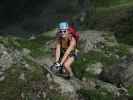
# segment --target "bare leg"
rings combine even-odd
[[[73,56],[71,57],[67,57],[69,58],[65,61],[64,65],[66,72],[67,73],[71,76],[73,76],[73,74],[71,66],[74,61],[74,57]]]

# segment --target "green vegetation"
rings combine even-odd
[[[17,43],[17,38],[8,36],[6,37],[0,37],[0,43],[4,44],[5,47],[15,47],[20,46],[18,42]]]
[[[133,3],[133,1],[131,0],[112,0],[108,1],[104,0],[93,0],[95,1],[95,5],[98,7],[107,7],[116,6],[124,4],[128,4],[126,3],[130,4],[128,3]]]
[[[113,100],[113,95],[105,90],[104,89],[90,90],[86,90],[82,89],[77,92],[82,96],[80,97],[82,97],[86,100]]]
[[[82,79],[84,77],[89,78],[90,77],[94,77],[96,76],[91,73],[89,73],[85,71],[88,66],[89,65],[97,63],[95,62],[100,62],[104,64],[105,66],[113,64],[117,62],[119,60],[114,56],[107,57],[109,56],[107,56],[103,53],[102,52],[90,51],[90,52],[81,56],[79,61],[75,62],[74,66],[75,66],[73,69],[76,76],[80,79]]]
[[[129,96],[133,96],[133,86],[129,86],[128,88],[128,92]]]
[[[127,56],[128,54],[128,45],[120,44],[121,45],[113,46],[105,46],[105,47],[100,50],[102,51],[89,51],[88,53],[84,54],[81,55],[79,60],[77,60],[74,64],[75,67],[73,67],[74,72],[76,76],[80,79],[82,79],[84,77],[88,78],[92,77],[96,77],[95,76],[93,73],[92,71],[92,73],[86,72],[86,68],[90,66],[91,68],[91,65],[97,63],[97,62],[101,62],[105,67],[110,66],[118,62],[119,60],[120,62],[120,58],[124,56]]]
[[[48,53],[50,53],[50,50],[49,49],[44,47],[45,43],[49,40],[53,39],[53,38],[46,36],[42,37],[44,36],[40,36],[40,37],[35,38],[37,39],[30,40],[22,39],[18,40],[18,44],[19,42],[21,47],[19,48],[26,48],[30,50],[31,50],[31,55],[35,57],[45,55]]]
[[[123,33],[118,33],[120,34],[117,33],[116,35],[117,39],[119,42],[131,45],[133,45],[133,37],[132,39],[133,35],[133,31],[132,33],[125,33],[127,34]],[[124,38],[123,39],[123,37],[124,37]]]
[[[30,93],[33,91],[34,83],[36,82],[40,82],[38,81],[42,82],[45,78],[46,80],[44,73],[41,68],[42,67],[36,66],[33,62],[29,62],[32,63],[28,66],[33,68],[28,69],[26,68],[22,65],[14,65],[5,72],[5,77],[6,77],[4,81],[0,82],[1,91],[0,92],[0,98],[3,100],[16,100],[16,99],[20,100],[22,96],[21,93],[23,93],[28,96],[25,96],[25,98],[29,98],[30,97]],[[24,75],[24,79],[22,79],[20,78],[22,74]],[[23,99],[26,100],[31,100],[29,99]],[[30,70],[31,69],[33,70]]]
[[[120,57],[122,57],[128,55],[128,48],[129,46],[124,44],[120,44],[116,46],[109,46],[102,49],[102,50],[104,53],[105,54],[109,56],[116,56],[116,55]]]
[[[3,100],[14,100],[20,96],[21,87],[23,87],[23,82],[22,81],[17,79],[19,75],[19,71],[17,71],[12,68],[11,70],[10,68],[10,72],[8,69],[6,76],[6,80],[5,80],[2,82],[0,82],[0,88],[1,86],[0,90],[1,88],[0,94],[0,98]]]
[[[133,24],[132,25],[133,21],[132,19],[133,15],[132,14],[133,0],[109,0],[111,1],[103,0],[95,0],[96,10],[95,8],[94,16],[93,20],[92,20],[94,24],[92,24],[93,29],[102,30],[108,30],[114,32],[117,40],[118,40],[118,42],[130,45],[133,45],[133,38],[132,40],[133,34],[133,28],[132,30]],[[88,22],[89,23],[90,19]]]
[[[3,37],[5,38],[1,37],[0,39],[0,43],[4,44],[4,46],[12,48],[12,47],[22,50],[20,49],[26,48],[30,50],[31,51],[31,55],[34,57],[41,56],[45,55],[46,57],[46,55],[51,53],[51,50],[50,49],[45,47],[45,43],[48,41],[53,39],[53,37],[47,36],[38,36],[37,38],[29,40],[27,39],[21,38],[17,38],[9,36],[7,37]]]
[[[115,35],[117,39],[120,44],[116,46],[103,46],[105,47],[99,49],[99,51],[89,51],[89,52],[85,54],[81,54],[80,58],[78,61],[74,62],[73,69],[75,76],[80,79],[87,78],[87,79],[91,78],[95,79],[98,77],[92,72],[88,72],[85,70],[93,64],[97,64],[95,63],[100,62],[105,67],[111,66],[112,65],[116,63],[123,57],[128,55],[128,49],[129,45],[133,45],[133,28],[132,30],[133,24],[133,19],[132,21],[133,14],[128,11],[132,10],[133,4],[133,0],[94,0],[95,6],[96,6],[95,11],[92,16],[91,18],[89,14],[88,14],[85,19],[84,23],[82,23],[84,30],[84,26],[88,31],[88,27],[90,28],[103,30],[106,29],[115,32]],[[5,71],[5,80],[1,82],[0,83],[0,99],[3,100],[33,100],[33,94],[38,95],[37,93],[44,91],[46,92],[46,98],[49,100],[69,100],[68,97],[62,96],[58,92],[56,86],[53,90],[49,90],[49,86],[52,84],[47,83],[47,79],[46,77],[47,71],[45,71],[39,66],[35,63],[28,59],[29,58],[24,57],[24,61],[30,66],[25,67],[25,65],[20,63],[20,64],[13,65],[13,66]],[[46,42],[55,38],[52,35],[53,30],[38,36],[33,39],[30,39],[18,38],[10,36],[4,37],[0,37],[0,43],[4,44],[4,46],[10,49],[10,48],[14,48],[19,50],[23,50],[25,48],[29,50],[30,51],[30,55],[34,58],[44,56],[46,57],[52,54],[50,48],[46,47]],[[103,89],[89,90],[82,89],[77,92],[80,96],[86,100],[113,100],[113,94],[109,93],[108,91]],[[65,12],[66,16],[68,14],[71,18],[75,18],[72,16],[77,13],[79,14],[78,10],[80,9],[76,7],[76,6],[75,2],[73,2],[68,6],[64,6],[64,9],[57,9],[56,12],[60,13]],[[133,86],[129,86],[128,89],[129,96],[133,96]],[[112,42],[112,40],[111,40],[107,42]],[[43,98],[41,93],[40,99],[41,97]],[[24,75],[21,77],[19,76]],[[75,5],[75,7],[72,6]],[[61,15],[57,16],[58,17]],[[57,19],[59,18],[54,18]]]
[[[25,75],[27,79],[27,80],[31,81],[32,80],[36,81],[41,80],[45,77],[42,76],[46,76],[47,72],[47,71],[42,69],[41,66],[38,65],[30,60],[26,58],[25,57],[26,62],[31,66],[28,67],[32,66],[32,67],[28,73],[25,73]]]
[[[49,100],[69,100],[68,97],[57,95],[57,93],[51,96],[50,94],[48,97]]]

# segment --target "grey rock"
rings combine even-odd
[[[118,64],[115,64],[109,67],[105,68],[104,68],[103,72],[99,75],[100,79],[106,81],[106,82],[110,82],[116,84],[118,86],[122,85],[126,87],[133,84],[133,56],[131,55],[127,57],[122,59],[119,63],[118,61]]]
[[[0,82],[4,81],[5,80],[5,76],[1,76],[0,78]]]
[[[89,79],[83,78],[82,81],[83,88],[87,90],[94,89],[95,89],[96,85],[96,83],[95,79]]]
[[[32,68],[29,64],[25,63],[24,66],[27,70],[32,70]]]
[[[29,39],[30,40],[32,40],[37,39],[35,38],[37,37],[32,34]]]
[[[87,69],[86,67],[86,72],[89,72],[95,75],[99,75],[102,71],[103,67],[103,64],[100,62],[98,62],[95,64],[88,65]]]
[[[78,89],[73,86],[75,85],[71,85],[73,84],[67,80],[63,79],[60,77],[55,77],[54,80],[55,83],[59,84],[59,88],[58,86],[59,90],[61,90],[61,94],[65,96],[69,96],[71,98],[75,98],[76,96],[76,90]],[[78,83],[77,82],[77,84],[78,84]]]
[[[13,49],[15,50],[12,50],[10,54],[12,57],[14,64],[18,64],[16,63],[20,62],[18,63],[23,62],[23,54],[19,51],[17,49]]]
[[[27,80],[25,78],[25,74],[23,73],[21,73],[19,77],[19,79],[23,80],[23,81]]]
[[[0,54],[4,51],[6,51],[7,50],[2,43],[1,45],[0,43]]]
[[[29,55],[31,52],[29,49],[25,48],[23,48],[22,52],[24,56]]]
[[[129,53],[133,55],[133,48],[129,48]]]
[[[118,88],[116,86],[106,82],[104,82],[100,80],[96,80],[97,87],[98,86],[100,86],[100,88],[104,88],[108,90],[108,92],[111,92],[118,91]]]
[[[9,68],[10,68],[13,63],[12,55],[11,57],[10,54],[9,55],[7,51],[3,51],[0,58],[0,65],[2,68],[0,69],[4,71]]]
[[[4,72],[0,72],[0,76],[4,74]]]
[[[81,43],[81,47],[83,51],[81,51],[86,53],[91,50],[99,49],[104,48],[104,45],[111,46],[113,46],[118,45],[118,44],[114,36],[112,35],[110,35],[112,34],[107,32],[93,31],[81,31],[80,34],[81,32],[80,40],[85,43]]]
[[[35,62],[37,62],[41,65],[45,64],[49,65],[49,66],[53,64],[54,60],[54,58],[48,57],[44,57],[46,56],[39,58],[34,59],[37,61]]]

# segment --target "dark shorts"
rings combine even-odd
[[[78,49],[76,49],[72,51],[71,52],[69,55],[69,57],[74,57],[75,60],[78,60],[79,58],[79,51],[75,51]],[[62,58],[66,50],[65,49],[61,49],[61,57],[59,58]]]

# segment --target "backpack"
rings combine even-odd
[[[71,35],[72,33],[72,35],[76,40],[77,43],[79,41],[80,33],[75,30],[77,29],[73,26],[70,26],[68,29],[68,31]]]

